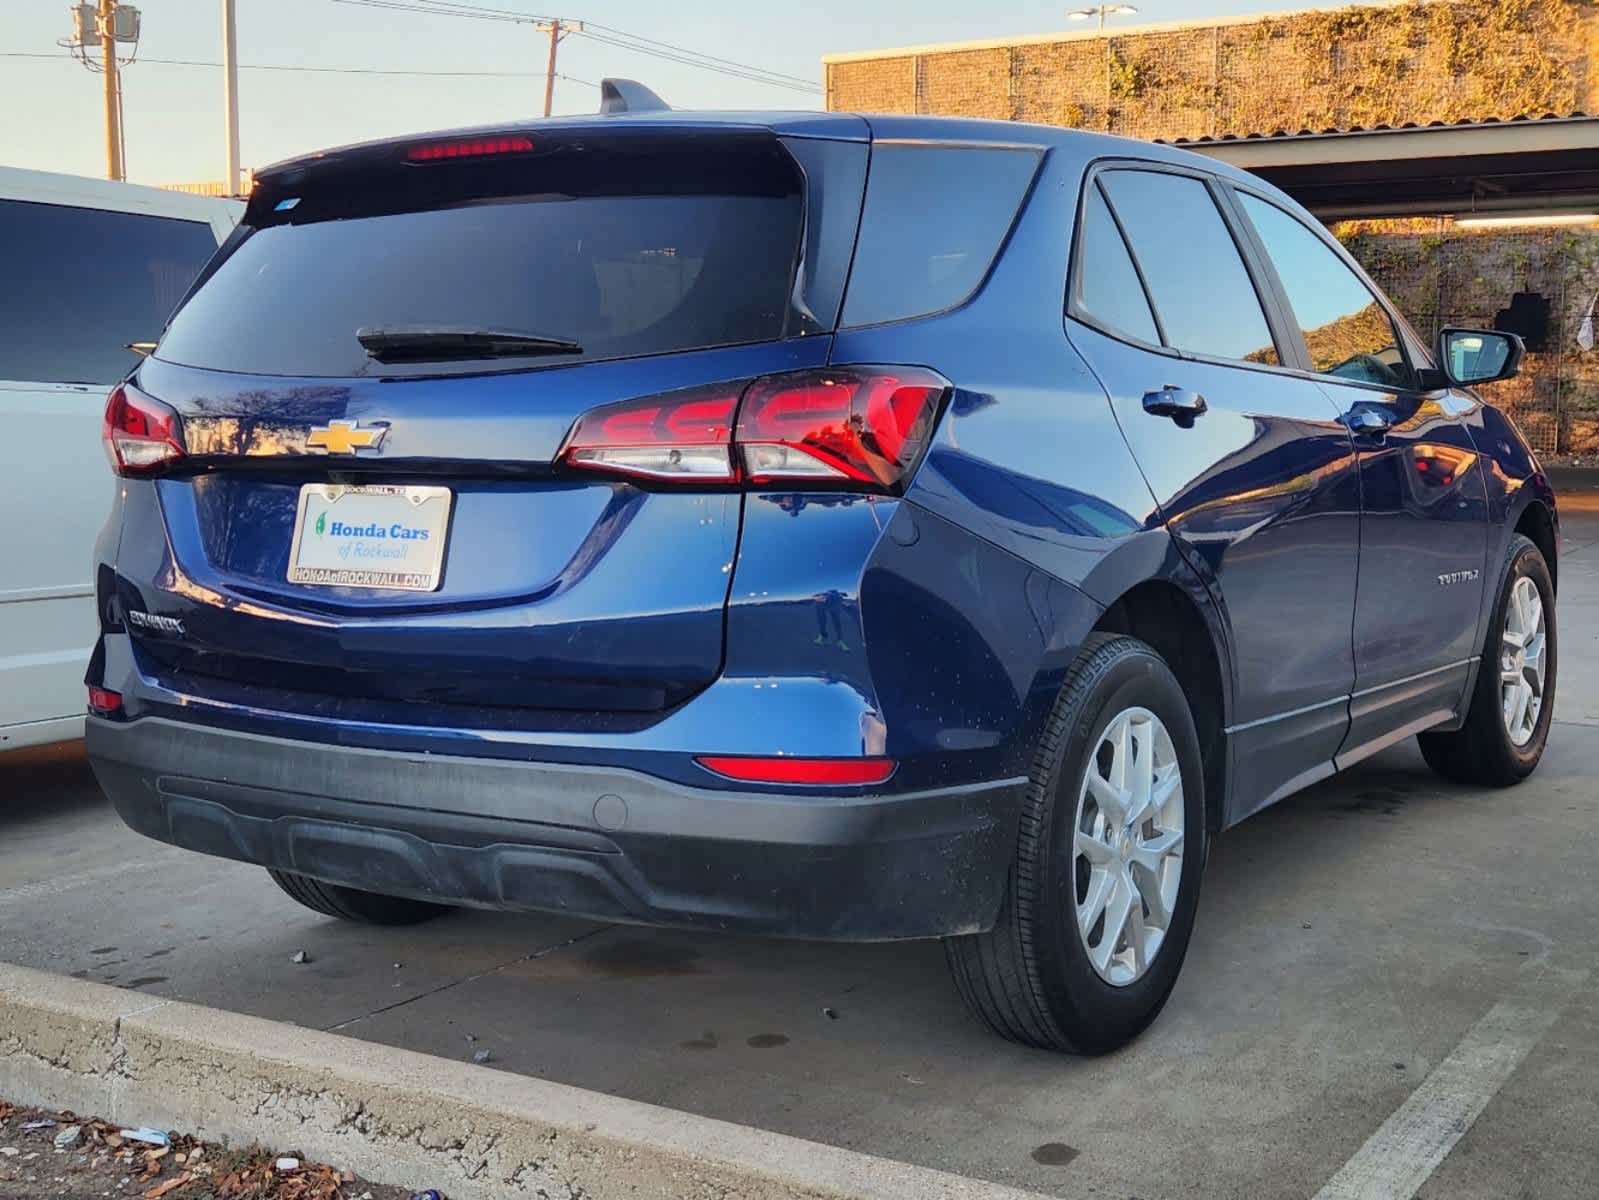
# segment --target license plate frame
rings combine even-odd
[[[451,489],[439,485],[306,483],[300,487],[286,573],[287,582],[303,586],[422,592],[436,592],[442,584],[454,495]],[[345,522],[327,517],[343,502]],[[308,546],[307,536],[319,539]]]

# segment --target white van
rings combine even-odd
[[[101,448],[101,426],[107,393],[137,361],[128,344],[156,342],[169,315],[243,211],[239,202],[44,172],[0,167],[0,751],[81,737],[85,704],[83,678],[96,630],[92,568],[94,543],[109,507],[114,481]]]

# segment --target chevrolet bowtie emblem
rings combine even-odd
[[[357,423],[345,421],[332,421],[325,427],[311,430],[305,442],[307,449],[319,449],[331,454],[350,454],[362,449],[377,449],[388,431],[388,425],[379,425],[367,428],[359,428]]]

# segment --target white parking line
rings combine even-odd
[[[54,877],[7,889],[0,889],[0,905],[48,898],[81,887],[133,872],[149,869],[152,865],[147,862],[125,862],[69,875]]]
[[[1536,968],[1511,995],[1488,1011],[1400,1107],[1374,1133],[1361,1148],[1316,1195],[1315,1200],[1409,1200],[1438,1167],[1588,979],[1588,973]]]

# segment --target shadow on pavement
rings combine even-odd
[[[44,817],[109,805],[92,773],[81,740],[51,746],[35,747],[0,753],[0,824],[0,828],[30,822]]]

